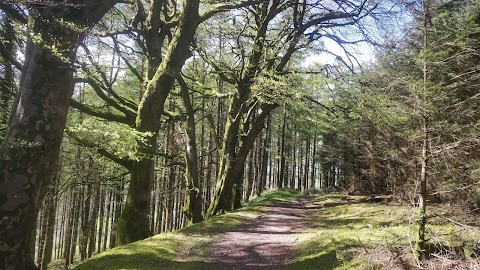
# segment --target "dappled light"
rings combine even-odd
[[[480,269],[480,0],[410,0],[267,0],[128,0],[32,0],[0,2],[0,270],[126,269],[267,270],[290,269]]]

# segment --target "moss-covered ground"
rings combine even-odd
[[[416,235],[415,216],[413,206],[387,202],[373,203],[360,196],[349,196],[341,194],[328,194],[311,197],[313,207],[302,231],[295,234],[298,240],[294,250],[294,257],[287,269],[411,269],[417,267],[411,248]],[[233,229],[246,221],[256,218],[276,202],[284,202],[301,198],[303,195],[290,190],[278,190],[256,199],[241,210],[215,217],[176,232],[159,235],[98,254],[86,262],[76,267],[77,270],[142,269],[209,269],[202,257],[209,253],[209,246],[222,233]],[[450,208],[439,206],[434,206],[429,208],[428,236],[432,245],[432,250],[436,252],[424,266],[434,269],[470,269],[465,267],[477,267],[480,244],[479,221],[472,216],[462,215],[462,211],[456,211]]]
[[[316,214],[307,220],[309,229],[303,233],[299,235],[300,244],[296,247],[296,260],[288,269],[306,270],[311,269],[412,269],[419,268],[412,249],[416,235],[416,221],[415,209],[410,205],[402,205],[395,203],[380,202],[374,203],[362,196],[349,196],[341,194],[329,194],[315,198]],[[478,256],[480,240],[479,221],[473,216],[461,215],[462,211],[457,211],[445,206],[435,205],[428,208],[430,216],[427,227],[432,253],[429,260],[421,263],[421,268],[438,269],[477,269],[479,261]]]

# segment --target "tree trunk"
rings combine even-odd
[[[97,246],[96,250],[99,254],[102,250],[102,237],[103,235],[105,215],[104,216],[105,210],[105,204],[107,193],[104,189],[99,186],[100,191],[99,192],[100,198],[99,215],[98,221],[99,223],[98,227],[97,240]]]
[[[271,140],[271,129],[270,122],[271,124],[271,119],[270,114],[267,119],[267,124],[265,138],[263,142],[263,154],[261,157],[262,162],[261,163],[261,170],[259,184],[256,192],[257,196],[260,196],[264,189],[265,189],[267,181],[268,167],[269,155],[269,151]],[[272,168],[270,163],[270,174],[272,174],[273,173]]]
[[[220,167],[220,171],[212,201],[205,216],[210,217],[218,213],[232,210],[235,206],[233,193],[237,194],[234,188],[243,173],[245,161],[259,133],[263,130],[266,117],[278,106],[274,104],[266,104],[261,107],[262,113],[255,118],[254,122],[242,138],[240,143],[238,140],[239,123],[232,121],[227,122],[226,128],[227,127],[224,144],[222,151]],[[231,112],[229,117],[233,117],[236,114]],[[237,152],[236,150],[239,145],[239,149]]]
[[[62,213],[63,213],[61,221],[60,230],[58,236],[58,243],[57,254],[56,259],[60,259],[64,257],[64,250],[65,238],[66,228],[68,221],[66,214],[68,210],[66,201],[64,201],[62,207]]]
[[[82,200],[81,224],[80,231],[79,247],[80,253],[80,261],[82,262],[87,259],[87,252],[89,240],[89,235],[90,229],[89,229],[91,222],[90,212],[91,200],[91,185],[88,181],[86,185],[82,191],[85,194],[81,197],[86,196]],[[89,179],[85,180],[89,181]]]
[[[67,214],[65,231],[64,236],[64,247],[63,245],[64,250],[63,255],[65,260],[64,265],[67,269],[70,263],[70,259],[71,247],[73,226],[74,220],[74,216],[75,198],[76,196],[73,189],[70,193],[70,197],[68,205],[69,205],[69,209]]]
[[[316,173],[315,175],[316,167],[316,161],[317,143],[317,135],[315,132],[313,143],[313,150],[311,158],[311,167],[310,184],[310,188],[314,189],[316,186]]]
[[[428,117],[426,112],[423,112],[422,119],[422,132],[423,138],[421,154],[421,170],[419,182],[420,189],[418,195],[419,218],[418,221],[419,227],[417,241],[415,248],[417,259],[420,260],[426,256],[427,242],[426,237],[425,239],[427,218],[426,213],[427,180],[428,161],[432,155],[428,150],[429,139],[428,122]],[[423,49],[428,50],[428,41],[427,37],[429,24],[430,12],[430,0],[423,0]],[[423,89],[422,98],[424,102],[426,101],[428,77],[428,71],[427,60],[423,58]]]
[[[106,209],[105,214],[105,221],[103,238],[103,242],[102,249],[103,251],[107,250],[107,246],[109,233],[109,227],[111,231],[112,224],[111,221],[111,217],[113,214],[114,209],[113,208],[113,199],[114,193],[112,190],[108,191],[108,189],[105,193],[106,204],[105,205]]]
[[[74,213],[72,230],[71,245],[69,262],[72,263],[74,262],[74,258],[76,254],[77,245],[79,230],[79,226],[81,218],[80,217],[80,212],[81,204],[80,195],[79,197],[77,193],[75,203],[72,205],[74,205],[74,209],[73,213]]]
[[[165,102],[170,92],[173,88],[175,79],[186,61],[191,55],[190,47],[200,20],[199,13],[199,0],[192,0],[186,2],[182,16],[178,20],[178,26],[166,51],[166,56],[161,63],[149,65],[148,83],[138,109],[136,121],[136,130],[145,134],[146,142],[138,141],[139,146],[138,153],[140,160],[132,163],[130,169],[131,179],[125,206],[119,220],[117,237],[119,246],[151,236],[148,219],[151,194],[154,178],[154,157],[156,150],[156,140],[159,129],[161,116],[164,111]]]
[[[426,254],[427,241],[425,237],[426,231],[427,216],[426,213],[426,204],[427,188],[426,184],[427,180],[427,168],[429,156],[428,149],[428,143],[429,137],[427,124],[427,120],[424,116],[423,123],[423,135],[421,163],[420,186],[420,190],[418,194],[418,200],[419,216],[418,223],[419,225],[417,241],[415,249],[417,257],[420,260],[424,258]]]
[[[24,66],[21,73],[20,84],[15,100],[10,123],[0,151],[0,215],[3,219],[0,223],[1,246],[0,257],[0,269],[37,269],[28,248],[32,241],[31,236],[40,206],[46,194],[46,190],[50,183],[57,162],[70,99],[73,89],[73,71],[72,64],[78,44],[83,38],[85,32],[74,30],[90,27],[101,19],[106,12],[114,5],[116,1],[99,1],[87,0],[70,7],[61,6],[62,1],[53,1],[51,6],[32,7],[28,14],[35,14],[36,18],[31,17],[29,21],[29,30],[32,35],[38,37],[35,42],[31,40],[27,41]],[[64,24],[54,23],[62,20],[74,23],[77,27],[65,27]],[[58,52],[54,53],[47,49],[54,45]],[[54,3],[60,2],[60,8]],[[45,43],[40,44],[38,39]]]
[[[114,198],[114,202],[115,210],[112,216],[111,226],[110,247],[111,248],[115,248],[118,244],[116,240],[116,237],[119,219],[122,211],[122,207],[123,203],[122,195],[124,184],[123,176],[117,181],[119,181],[115,186]]]
[[[304,165],[302,181],[302,191],[304,191],[309,188],[308,182],[310,162],[310,138],[306,138],[306,139],[305,160]]]
[[[184,213],[187,220],[187,225],[199,222],[203,220],[202,211],[202,189],[199,181],[198,168],[198,159],[195,124],[195,110],[194,110],[186,82],[185,82],[181,76],[178,80],[180,86],[182,98],[187,112],[187,117],[185,125],[186,147],[186,151],[185,158],[186,166],[184,175],[186,184],[185,191]]]
[[[34,229],[35,220],[56,165],[66,118],[69,97],[73,88],[72,71],[67,69],[50,68],[31,59],[45,57],[50,61],[59,61],[51,54],[30,42],[27,46],[26,59],[19,95],[16,99],[17,108],[1,149],[0,178],[0,197],[2,202],[0,214],[3,218],[0,224],[1,244],[4,248],[0,252],[0,269],[36,269],[32,259],[28,254],[27,245],[32,240],[29,236]],[[38,104],[38,100],[46,99],[43,104]]]
[[[117,230],[117,244],[121,245],[129,243],[149,237],[151,234],[148,218],[152,187],[154,180],[154,159],[143,159],[135,163],[130,171],[131,177],[126,202],[119,220]],[[156,149],[155,142],[150,142],[154,144],[153,149]],[[155,138],[156,141],[156,136],[152,136]]]
[[[0,138],[4,137],[10,114],[9,108],[11,107],[10,103],[11,103],[12,98],[15,94],[15,78],[14,73],[13,64],[8,63],[7,59],[3,59],[4,63],[3,68],[4,75],[0,84]],[[5,40],[13,41],[15,38],[15,31],[12,20],[7,16],[2,16],[3,23],[4,29],[4,36]],[[15,55],[15,42],[5,42],[4,48],[5,52],[13,56]]]
[[[254,174],[254,170],[253,166],[256,155],[253,152],[249,155],[247,168],[248,168],[246,175],[247,181],[246,180],[247,186],[245,196],[246,199],[244,200],[248,201],[249,200],[253,190],[254,183],[254,179],[255,175]]]
[[[284,108],[283,120],[282,125],[281,145],[280,160],[280,172],[278,182],[278,188],[282,188],[287,185],[286,180],[286,160],[285,156],[286,150],[286,121],[287,115],[286,108]]]
[[[165,227],[165,231],[168,232],[172,231],[175,228],[173,227],[174,221],[174,192],[175,172],[175,168],[174,166],[170,166],[169,171],[169,173],[165,180],[166,182],[167,189],[166,190],[166,212]]]
[[[292,170],[290,178],[290,182],[289,186],[291,189],[295,189],[295,182],[297,167],[297,135],[296,131],[294,131],[292,140],[291,141],[293,142],[293,146],[292,155],[293,153],[292,160]],[[296,126],[294,126],[293,130],[296,130]]]
[[[99,217],[99,209],[101,206],[101,192],[100,185],[98,182],[95,186],[93,205],[92,216],[90,222],[89,240],[87,254],[87,258],[91,257],[95,251],[96,238],[97,239],[102,239],[95,236],[97,236],[96,232],[97,224]]]
[[[51,262],[52,258],[54,242],[55,217],[56,215],[56,199],[55,194],[60,172],[58,170],[54,177],[55,178],[49,188],[48,193],[45,200],[46,213],[45,213],[47,220],[45,230],[45,240],[42,254],[41,255],[42,259],[39,265],[40,270],[47,270],[47,265]]]

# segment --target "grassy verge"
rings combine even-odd
[[[291,270],[328,269],[412,269],[417,267],[411,250],[416,234],[415,216],[411,206],[392,203],[373,203],[360,196],[349,196],[341,194],[328,194],[315,197],[311,213],[305,222],[305,229],[296,235],[298,239],[294,252],[295,258],[287,268]],[[299,199],[305,195],[286,189],[267,193],[261,197],[256,198],[245,207],[237,211],[214,217],[205,221],[175,232],[159,235],[98,254],[83,264],[76,267],[77,270],[116,269],[174,269],[179,270],[202,269],[216,269],[202,259],[208,256],[210,244],[224,232],[234,230],[237,226],[256,218],[277,202],[282,202]],[[478,257],[480,253],[480,221],[469,215],[462,215],[460,211],[444,206],[430,206],[427,211],[431,217],[428,222],[428,234],[434,255],[423,266],[429,269],[480,269]]]
[[[248,221],[257,218],[267,208],[275,202],[293,200],[303,196],[299,193],[291,190],[284,189],[271,192],[267,192],[264,196],[256,198],[245,207],[237,211],[214,217],[203,222],[191,226],[175,232],[157,235],[147,239],[122,246],[113,249],[96,255],[84,263],[74,268],[77,270],[94,270],[139,269],[145,270],[162,269],[191,270],[189,269],[208,269],[208,265],[200,260],[204,256],[208,253],[210,244],[216,239],[219,234],[233,229],[237,226]]]
[[[316,213],[307,221],[309,230],[298,235],[300,244],[296,248],[296,259],[288,269],[393,269],[410,269],[416,266],[411,247],[416,235],[416,229],[412,207],[408,205],[374,203],[366,202],[363,197],[348,196],[340,194],[330,194],[315,198]],[[467,221],[466,217],[461,217],[457,212],[453,212],[436,205],[428,210],[430,215],[437,216],[429,220],[428,233],[432,247],[438,247],[437,253],[432,256],[433,260],[428,261],[425,266],[434,269],[453,269],[457,267],[464,269],[476,261],[473,255],[476,247],[475,241],[479,240],[478,222],[469,227],[451,223],[453,219]],[[447,268],[438,268],[438,263],[448,264]],[[446,218],[449,212],[456,214],[450,218]]]

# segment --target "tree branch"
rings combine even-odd
[[[206,12],[200,16],[200,21],[203,22],[207,20],[217,14],[223,12],[239,8],[244,7],[250,6],[255,4],[264,2],[265,1],[255,0],[248,0],[250,1],[246,1],[235,4],[224,4],[218,5],[212,10]]]
[[[2,1],[0,4],[0,10],[1,10],[7,14],[7,15],[16,20],[22,24],[27,24],[27,17],[21,8],[19,7],[15,4],[9,3],[4,3],[7,1]]]
[[[97,144],[80,138],[75,133],[70,131],[69,129],[65,129],[65,132],[68,136],[76,141],[82,145],[95,150],[97,151],[97,153],[130,170],[132,166],[132,161],[120,158],[114,154],[101,147]]]
[[[129,125],[130,127],[134,127],[135,126],[135,122],[130,121],[126,117],[109,112],[105,111],[101,111],[96,108],[83,104],[73,99],[70,100],[70,105],[74,108],[79,110],[80,111],[92,116],[101,118],[106,120],[111,121],[117,122]]]
[[[102,88],[94,79],[90,78],[82,79],[78,78],[74,81],[78,82],[82,82],[86,83],[91,86],[97,95],[109,105],[116,109],[125,114],[125,119],[131,123],[127,125],[133,126],[136,118],[136,112],[130,109],[123,106],[105,94]]]
[[[10,63],[14,65],[18,70],[22,70],[23,64],[22,64],[18,61],[17,61],[16,57],[10,54],[7,50],[3,42],[4,41],[0,39],[0,55],[6,60]],[[9,41],[12,42],[14,41]]]

